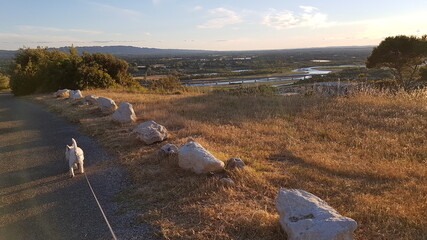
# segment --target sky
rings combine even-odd
[[[337,46],[355,46],[378,45],[385,37],[399,35],[410,35],[421,36],[427,34],[427,3],[423,0],[361,0],[355,1],[329,0],[176,0],[27,0],[0,0],[0,50],[14,50],[24,47],[100,46],[109,46],[118,45],[170,49],[234,50],[286,49]]]

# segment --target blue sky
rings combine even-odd
[[[400,34],[421,36],[427,33],[427,4],[424,0],[390,1],[380,0],[339,1],[333,0],[258,0],[124,0],[120,1],[114,0],[36,0],[0,0],[0,49],[14,50],[23,47],[32,47],[41,46],[56,47],[73,45],[83,46],[127,45],[145,47],[184,49],[230,50],[281,49],[315,47],[376,45],[386,37]]]

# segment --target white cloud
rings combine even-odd
[[[234,11],[223,8],[217,8],[209,11],[209,14],[214,17],[205,23],[197,26],[199,28],[204,29],[217,28],[215,29],[222,28],[225,26],[242,22],[241,17],[235,12]]]
[[[152,0],[153,5],[158,5],[160,2],[160,0]]]
[[[266,25],[279,30],[283,29],[301,27],[314,27],[312,28],[329,26],[331,23],[327,19],[327,15],[323,13],[318,12],[317,8],[309,6],[299,6],[303,10],[301,13],[297,13],[290,11],[286,10],[279,12],[275,9],[271,9],[269,13],[264,17],[262,24]]]
[[[193,7],[191,10],[193,12],[199,11],[203,9],[203,7],[198,5],[198,6]]]
[[[301,9],[303,9],[303,11],[307,13],[311,13],[317,10],[318,10],[318,8],[310,6],[300,6]]]

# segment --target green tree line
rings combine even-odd
[[[116,58],[109,54],[104,54],[98,53],[90,54],[85,52],[80,56],[75,48],[71,47],[68,53],[38,47],[35,49],[27,48],[19,50],[14,59],[9,71],[10,79],[10,85],[12,92],[16,95],[25,95],[37,92],[50,92],[65,88],[70,89],[106,88],[117,85],[124,86],[135,86],[137,83],[128,72],[128,65],[126,61]]]

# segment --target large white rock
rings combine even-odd
[[[85,101],[90,105],[96,105],[97,103],[97,101],[98,97],[94,95],[88,95],[84,97]]]
[[[193,171],[198,174],[213,172],[220,171],[224,169],[224,162],[217,159],[210,153],[199,144],[193,141],[191,141],[181,147],[178,156],[179,161],[178,162],[179,166],[184,169]]]
[[[58,90],[58,91],[54,93],[54,96],[58,98],[68,98],[69,96],[69,94],[70,90],[66,89],[61,89],[63,90]]]
[[[122,104],[121,102],[117,110],[113,113],[112,117],[113,121],[121,123],[128,123],[135,122],[137,118],[136,117],[135,113],[131,104],[129,103],[123,102]]]
[[[72,99],[78,99],[83,98],[83,96],[80,90],[70,90],[69,93],[69,98]]]
[[[98,97],[97,102],[100,109],[103,113],[108,113],[108,114],[112,113],[117,109],[117,105],[115,104],[114,100],[110,99],[111,98]]]
[[[146,144],[151,144],[157,142],[163,141],[164,140],[168,137],[168,133],[166,128],[163,126],[153,121],[148,121],[138,125],[132,132],[137,134],[137,139],[138,139]]]
[[[288,240],[349,240],[354,239],[352,235],[357,227],[357,223],[353,219],[341,216],[336,210],[331,207],[323,200],[312,194],[302,190],[295,190],[280,189],[276,201],[276,207],[280,216],[280,224],[288,236]]]

